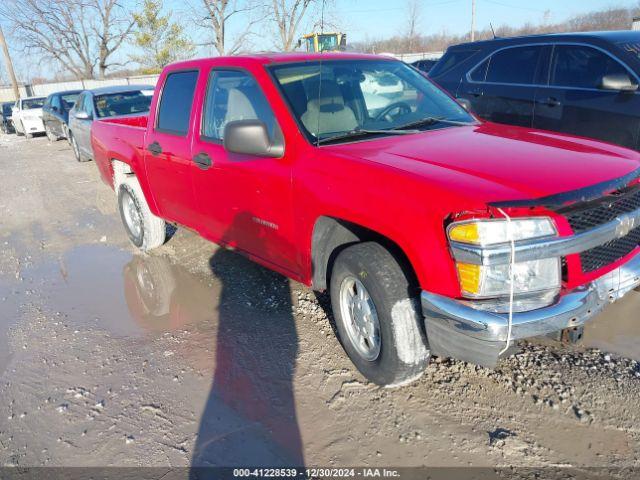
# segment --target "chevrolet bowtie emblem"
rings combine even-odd
[[[635,227],[639,226],[636,217],[630,216],[622,217],[617,219],[619,223],[616,229],[616,233],[619,238],[626,237]]]

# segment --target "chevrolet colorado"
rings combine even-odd
[[[162,71],[148,115],[94,121],[91,138],[96,162],[104,181],[115,189],[123,223],[133,244],[146,251],[164,244],[166,223],[186,226],[212,241],[235,249],[262,264],[319,291],[329,290],[339,340],[361,374],[380,385],[399,385],[419,377],[433,353],[492,367],[516,340],[580,327],[608,304],[640,285],[640,155],[630,150],[584,138],[478,121],[443,91],[412,68],[396,60],[372,55],[337,54],[273,54],[202,59],[172,64]]]

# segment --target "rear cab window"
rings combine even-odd
[[[160,132],[183,136],[188,134],[190,118],[195,90],[199,72],[196,70],[190,70],[186,71],[177,71],[169,73],[166,77],[162,90],[156,121],[156,130]]]

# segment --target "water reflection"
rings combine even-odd
[[[212,319],[215,311],[217,285],[210,286],[184,268],[171,262],[163,257],[154,257],[134,256],[132,260],[126,264],[123,270],[124,296],[131,316],[140,327],[149,332],[165,332],[179,329],[189,325]]]

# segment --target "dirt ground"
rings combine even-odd
[[[409,386],[389,390],[367,383],[349,362],[334,335],[326,311],[326,298],[317,299],[310,290],[215,246],[180,228],[165,246],[147,256],[132,248],[119,221],[113,193],[100,182],[94,163],[76,163],[67,143],[0,135],[0,464],[6,466],[177,466],[200,465],[428,466],[613,467],[640,467],[640,341],[640,294],[634,292],[610,309],[585,330],[585,345],[568,347],[544,340],[523,344],[518,355],[502,361],[495,371],[434,358],[422,378]]]

